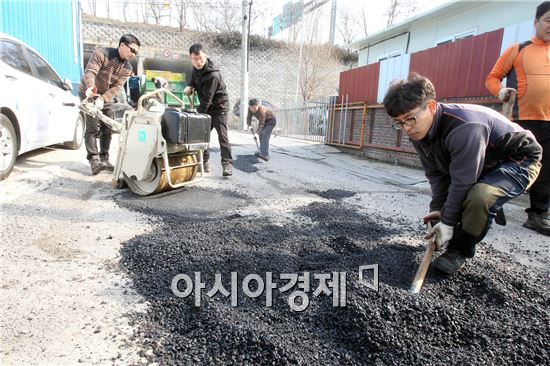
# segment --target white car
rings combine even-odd
[[[79,149],[83,141],[84,125],[84,120],[78,108],[80,103],[79,99],[71,93],[72,85],[69,79],[62,80],[54,70],[37,52],[27,45],[13,37],[0,32],[0,181],[8,177],[13,168],[17,156],[28,151],[56,144],[61,144],[70,149]]]

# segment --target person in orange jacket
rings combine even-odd
[[[530,206],[526,211],[529,217],[523,226],[537,231],[545,235],[550,235],[550,216],[549,212],[550,198],[550,1],[545,1],[537,7],[534,24],[535,30],[535,36],[529,41],[512,45],[500,56],[486,80],[485,85],[493,95],[498,96],[500,100],[507,101],[509,89],[517,89],[517,99],[514,106],[511,119],[532,132],[543,149],[542,168],[537,180],[530,189]],[[501,82],[504,77],[507,77],[506,87],[501,86]]]

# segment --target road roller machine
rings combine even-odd
[[[100,111],[96,110],[92,102],[83,102],[81,108],[85,113],[99,119],[111,127],[114,133],[120,133],[118,151],[113,174],[113,186],[117,188],[127,187],[136,194],[146,196],[178,188],[202,177],[204,172],[203,153],[208,147],[210,136],[210,127],[211,121],[209,115],[197,113],[194,109],[186,110],[183,101],[166,89],[159,89],[144,95],[139,99],[137,110],[126,111],[120,123],[104,115]],[[158,103],[154,98],[161,92],[167,93],[180,103],[181,108],[169,107]]]

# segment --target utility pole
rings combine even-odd
[[[329,39],[330,44],[334,45],[335,37],[335,27],[337,12],[337,0],[332,0],[331,14],[330,29]]]
[[[242,0],[242,32],[241,55],[241,86],[240,113],[241,123],[243,130],[246,129],[246,120],[248,109],[248,41],[250,25],[250,14],[252,3],[252,1],[246,0]]]

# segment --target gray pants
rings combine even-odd
[[[259,138],[260,140],[260,153],[264,156],[268,157],[269,155],[269,143],[273,128],[274,128],[276,124],[276,120],[274,119],[270,121],[266,121],[266,123],[260,134]]]

